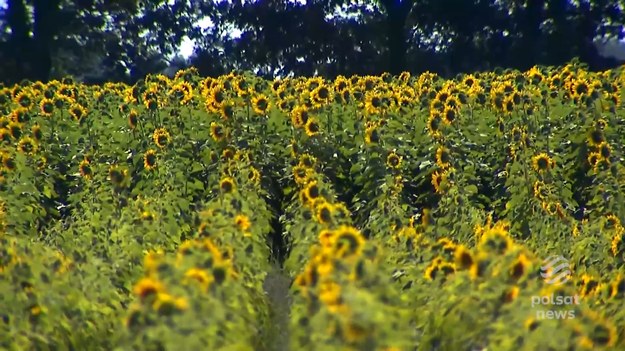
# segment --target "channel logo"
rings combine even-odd
[[[541,266],[541,275],[545,280],[546,284],[560,285],[566,283],[571,277],[570,265],[568,261],[564,257],[560,256],[551,256],[543,261],[543,266]]]

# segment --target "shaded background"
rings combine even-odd
[[[357,0],[305,0],[209,1],[187,0],[144,1],[134,0],[0,0],[0,81],[11,83],[25,79],[45,81],[71,74],[84,82],[97,83],[110,80],[133,82],[149,73],[168,72],[194,64],[204,76],[221,74],[234,70],[251,70],[265,77],[318,74],[331,78],[339,75],[411,72],[415,74],[428,70],[449,77],[461,72],[489,70],[499,67],[525,70],[534,65],[559,65],[577,57],[594,71],[616,66],[621,62],[605,53],[618,51],[619,40],[623,38],[624,1],[518,0]],[[193,43],[193,54],[188,59],[180,56],[180,47],[187,47]]]

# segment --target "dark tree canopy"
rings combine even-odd
[[[7,0],[0,12],[0,80],[16,82],[22,79],[43,80],[69,74],[88,80],[136,80],[146,74],[162,70],[186,36],[195,41],[196,49],[191,61],[204,75],[216,75],[232,70],[251,70],[263,76],[305,75],[378,74],[385,71],[397,74],[404,70],[416,73],[428,70],[446,74],[503,67],[526,69],[536,64],[557,65],[578,57],[592,69],[600,69],[615,65],[615,61],[600,56],[593,42],[597,37],[623,38],[623,1],[515,0],[357,0],[324,0],[292,1],[281,0],[231,1],[168,0],[150,1],[126,0],[107,1],[101,0]],[[203,28],[197,24],[203,19],[209,19],[211,25]],[[241,33],[236,36],[231,35],[234,29]]]

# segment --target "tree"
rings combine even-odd
[[[178,0],[174,1],[155,1],[119,0],[115,1],[95,0],[8,0],[5,8],[0,11],[0,26],[9,29],[0,34],[0,59],[10,68],[0,72],[0,80],[11,81],[26,79],[47,81],[54,72],[81,74],[105,75],[114,79],[131,79],[145,74],[145,64],[156,61],[161,57],[174,53],[185,35],[193,30],[199,7],[195,1]],[[104,72],[85,72],[95,66],[101,68]],[[70,65],[64,64],[64,60],[70,60]]]

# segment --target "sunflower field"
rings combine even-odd
[[[174,78],[154,74],[131,86],[120,83],[87,85],[68,79],[0,87],[0,350],[451,350],[625,350],[625,171],[623,160],[625,133],[625,68],[593,73],[577,62],[560,67],[534,67],[526,72],[499,70],[444,79],[433,73],[326,78],[298,77],[269,81],[241,71],[218,77],[201,78],[193,68],[179,71]],[[544,261],[553,255],[565,258],[570,269],[558,285],[545,280]]]

